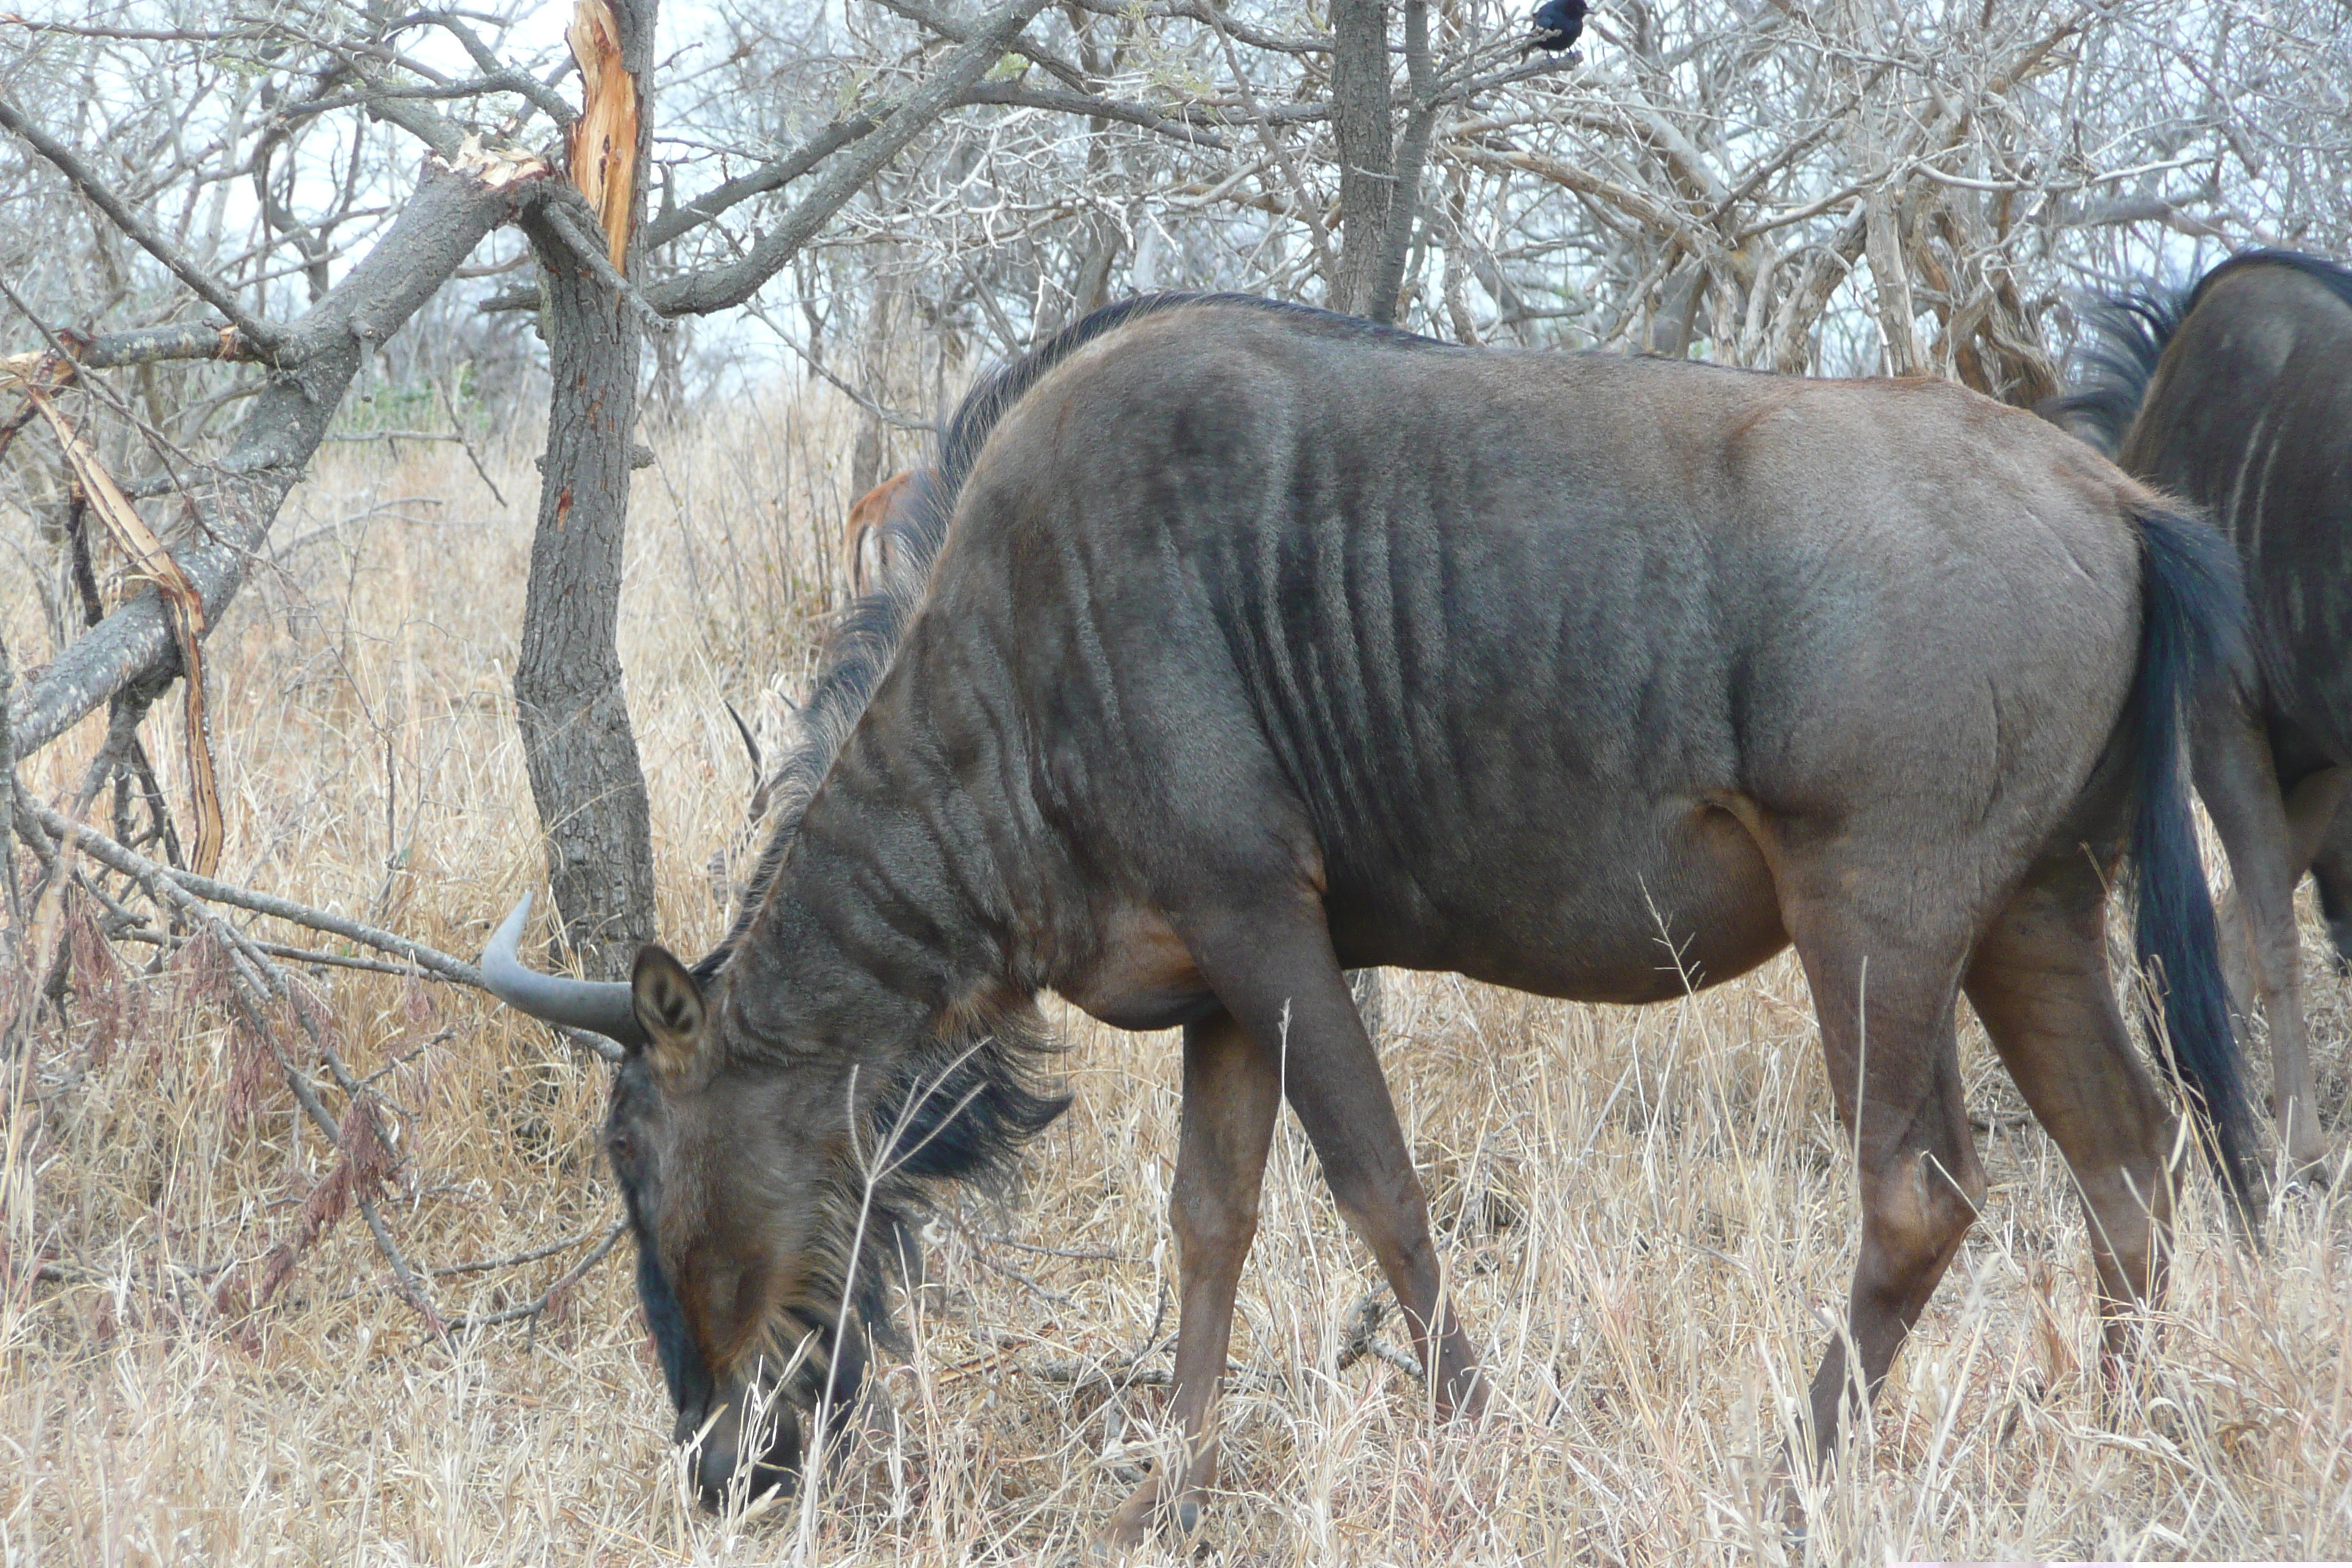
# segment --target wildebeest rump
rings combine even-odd
[[[929,491],[937,479],[934,470],[925,468],[900,471],[881,481],[854,501],[845,518],[843,544],[844,557],[854,590],[860,595],[869,593],[888,569],[892,553],[929,538],[935,551],[937,539],[908,524],[936,512],[935,498]],[[928,569],[929,556],[912,563],[919,569]]]
[[[2231,865],[2273,1051],[2274,1117],[2292,1165],[2307,1169],[2325,1160],[2301,992],[2293,889],[2323,847],[2352,773],[2352,270],[2308,255],[2255,250],[2220,263],[2189,290],[2117,295],[2093,317],[2099,339],[2087,387],[2050,405],[2050,414],[2108,450],[2129,473],[2204,505],[2236,547],[2243,566],[2250,612],[2249,654],[2233,690],[2224,689],[2198,715],[2193,745],[2197,782]],[[2331,876],[2347,845],[2322,859],[2322,889],[2333,929],[2342,931],[2343,883]]]
[[[1211,1410],[1273,1123],[1286,1093],[1337,1198],[1402,1301],[1442,1414],[1484,1400],[1465,1329],[1444,1301],[1425,1206],[1379,1065],[1340,978],[1345,964],[1441,968],[1555,996],[1643,1003],[1732,978],[1794,941],[1816,995],[1835,1102],[1857,1148],[1864,1223],[1845,1334],[1832,1340],[1811,1390],[1817,1441],[1832,1441],[1848,1387],[1874,1388],[1969,1226],[1984,1190],[1960,1091],[1953,1013],[1962,989],[2083,1187],[2103,1302],[2117,1315],[2159,1284],[2168,1224],[2169,1113],[2128,1037],[2106,970],[2105,887],[2127,840],[2138,867],[2140,945],[2166,974],[2171,1054],[2233,1152],[2236,1062],[2179,764],[2179,704],[2235,634],[2236,574],[2221,542],[2047,425],[1941,383],[1807,383],[1664,362],[1470,351],[1262,300],[1153,298],[1094,316],[968,398],[942,445],[939,555],[920,590],[871,600],[807,710],[825,749],[762,872],[763,897],[698,973],[649,947],[628,989],[551,982],[519,969],[510,918],[484,966],[519,1005],[631,1038],[609,1129],[639,1223],[643,1284],[687,1424],[714,1419],[701,1473],[714,1487],[730,1476],[757,1362],[877,1320],[896,1222],[927,1181],[984,1173],[1059,1108],[1034,1086],[1041,988],[1125,1029],[1183,1027],[1183,1105],[1172,1214],[1181,1249],[1174,1406],[1188,1450],[1121,1507],[1111,1533],[1130,1540],[1162,1509],[1189,1524],[1214,1467]]]

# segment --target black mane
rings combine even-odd
[[[2081,389],[2046,401],[2039,411],[2113,458],[2120,448],[2168,343],[2215,280],[2251,265],[2278,265],[2298,270],[2326,285],[2352,309],[2352,269],[2320,257],[2280,249],[2255,249],[2237,254],[2218,264],[2189,288],[2174,290],[2139,284],[2097,300],[2083,313],[2089,342],[2075,353]]]

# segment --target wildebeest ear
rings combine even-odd
[[[705,1016],[701,990],[693,977],[671,952],[656,943],[640,948],[632,971],[631,995],[635,1015],[646,1036],[655,1068],[666,1077],[683,1071],[693,1059]]]

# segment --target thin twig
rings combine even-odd
[[[294,963],[337,967],[370,973],[458,984],[453,976],[415,964],[404,964],[255,940],[252,946],[269,956]],[[132,941],[153,946],[185,947],[189,938],[161,932],[143,921],[109,933],[116,939]]]
[[[71,150],[47,134],[5,98],[0,98],[0,126],[16,133],[68,177],[127,236],[145,249],[233,324],[242,337],[266,356],[282,342],[281,332],[245,310],[229,291],[136,215]]]
[[[599,1245],[534,1301],[525,1305],[481,1314],[470,1314],[450,1321],[449,1327],[457,1332],[540,1317],[549,1309],[560,1295],[574,1285],[612,1252],[626,1227],[625,1219],[614,1221]]]
[[[506,1257],[441,1266],[430,1271],[436,1278],[490,1271],[542,1259],[573,1248],[595,1234],[593,1226],[573,1236]],[[608,1237],[619,1229],[623,1222],[616,1221],[608,1232]]]
[[[1024,1242],[1009,1237],[983,1233],[974,1233],[991,1244],[1009,1247],[1030,1253],[1070,1259],[1101,1261],[1132,1265],[1139,1261],[1125,1255],[1108,1252],[1060,1249]]]

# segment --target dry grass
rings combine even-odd
[[[1233,1563],[2352,1557],[2352,1206],[2330,1194],[2286,1203],[2259,1258],[2233,1246],[2203,1183],[2190,1189],[2171,1310],[2139,1387],[2102,1394],[2082,1222],[2060,1163],[1975,1036],[1967,1066],[1994,1186],[1986,1215],[1897,1368],[1869,1435],[1817,1499],[1810,1542],[1791,1552],[1771,1521],[1770,1474],[1853,1254],[1855,1215],[1801,976],[1786,958],[1735,986],[1647,1012],[1537,1002],[1439,976],[1391,979],[1384,1054],[1499,1396],[1482,1431],[1431,1430],[1418,1384],[1375,1358],[1333,1370],[1351,1311],[1376,1279],[1335,1218],[1294,1126],[1282,1131],[1236,1331],[1225,1487],[1207,1549]],[[1069,1021],[1076,1107],[1040,1142],[1012,1213],[970,1205],[941,1225],[912,1362],[887,1374],[903,1440],[861,1455],[826,1506],[713,1520],[686,1502],[625,1258],[608,1260],[538,1321],[435,1341],[398,1298],[355,1215],[325,1235],[266,1308],[225,1315],[336,1160],[254,1060],[200,965],[144,976],[79,969],[72,1027],[41,1033],[8,1144],[15,1257],[35,1245],[58,1267],[0,1293],[0,1557],[8,1562],[711,1563],[1052,1560],[1081,1546],[1159,1439],[1163,1390],[1069,1381],[1072,1363],[1112,1363],[1148,1343],[1170,1280],[1165,1209],[1176,1122],[1174,1043]],[[232,828],[226,874],[471,952],[539,867],[508,689],[530,523],[490,496],[454,448],[338,448],[277,531],[292,552],[217,642],[215,727]],[[745,769],[720,702],[805,670],[813,617],[840,589],[824,548],[841,513],[842,422],[799,406],[743,413],[669,439],[639,488],[623,650],[656,808],[666,931],[692,949],[717,927],[704,862],[737,822]],[[594,1144],[604,1073],[469,993],[347,970],[317,981],[352,1067],[384,1078],[402,1132],[387,1219],[412,1258],[440,1268],[604,1231],[616,1205]],[[534,1299],[581,1251],[434,1280],[445,1313],[490,1310]],[[2314,984],[2330,1125],[2343,1119],[2346,988]],[[87,730],[29,770],[48,795],[67,788],[97,742]],[[491,455],[509,498],[527,502],[528,462]],[[7,628],[22,659],[41,637],[21,604]]]

